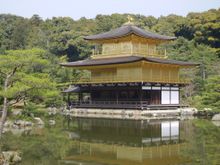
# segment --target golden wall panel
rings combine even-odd
[[[171,65],[166,65],[143,63],[144,64],[139,63],[139,65],[131,65],[127,66],[127,65],[122,66],[124,65],[115,66],[115,68],[101,68],[91,69],[91,77],[89,81],[94,82],[109,82],[107,83],[114,82],[138,82],[136,81],[142,82],[140,81],[147,82],[170,83],[178,83],[180,82],[179,73],[179,67]]]
[[[110,43],[104,43],[102,46],[102,51],[93,51],[93,55],[92,58],[101,58],[121,56],[128,55],[135,55],[147,57],[153,57],[162,58],[166,58],[166,51],[164,50],[158,50],[156,45],[152,43],[147,43],[129,41],[129,42]]]

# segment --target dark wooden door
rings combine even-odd
[[[161,91],[159,90],[153,90],[152,89],[151,94],[150,104],[161,104]]]

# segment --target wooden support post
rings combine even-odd
[[[83,103],[82,102],[82,94],[83,93],[79,92],[79,104]]]
[[[116,90],[116,104],[118,104],[118,98],[119,92],[120,91]]]
[[[89,98],[89,102],[91,105],[92,101],[92,96],[91,92],[92,94],[91,85],[89,88],[90,97]]]
[[[78,94],[78,102],[80,102],[80,91]]]
[[[141,111],[143,109],[142,104],[143,97],[142,99],[143,95],[142,84],[141,82],[140,89],[140,105]]]

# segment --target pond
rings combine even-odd
[[[76,165],[131,165],[165,165],[202,164],[206,165],[213,164],[220,164],[220,128],[214,125],[211,121],[202,119],[186,120],[159,120],[155,119],[143,121],[139,120],[124,120],[102,119],[74,118],[58,116],[49,117],[56,120],[56,126],[50,126],[47,123],[44,128],[35,128],[31,130],[27,130],[20,134],[6,133],[1,143],[1,150],[19,150],[22,154],[22,165],[37,165],[41,164],[46,165],[52,164],[63,165],[67,164]],[[45,121],[49,120],[47,117]]]

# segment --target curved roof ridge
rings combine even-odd
[[[138,26],[130,25],[124,25],[120,27],[107,32],[102,33],[94,35],[84,37],[84,39],[89,40],[96,40],[107,39],[111,39],[123,37],[128,35],[133,34],[146,38],[154,39],[165,40],[172,40],[177,38],[175,37],[174,37],[162,35],[148,31],[142,29],[137,27]]]
[[[162,59],[150,57],[144,57],[138,56],[132,55],[134,56],[127,55],[129,56],[117,57],[108,58],[92,59],[88,59],[80,61],[64,63],[59,64],[62,66],[71,67],[92,66],[103,65],[117,64],[120,64],[136,62],[144,60],[144,61],[156,63],[169,64],[185,66],[193,66],[200,65],[195,63],[189,62],[181,61],[166,59]]]

